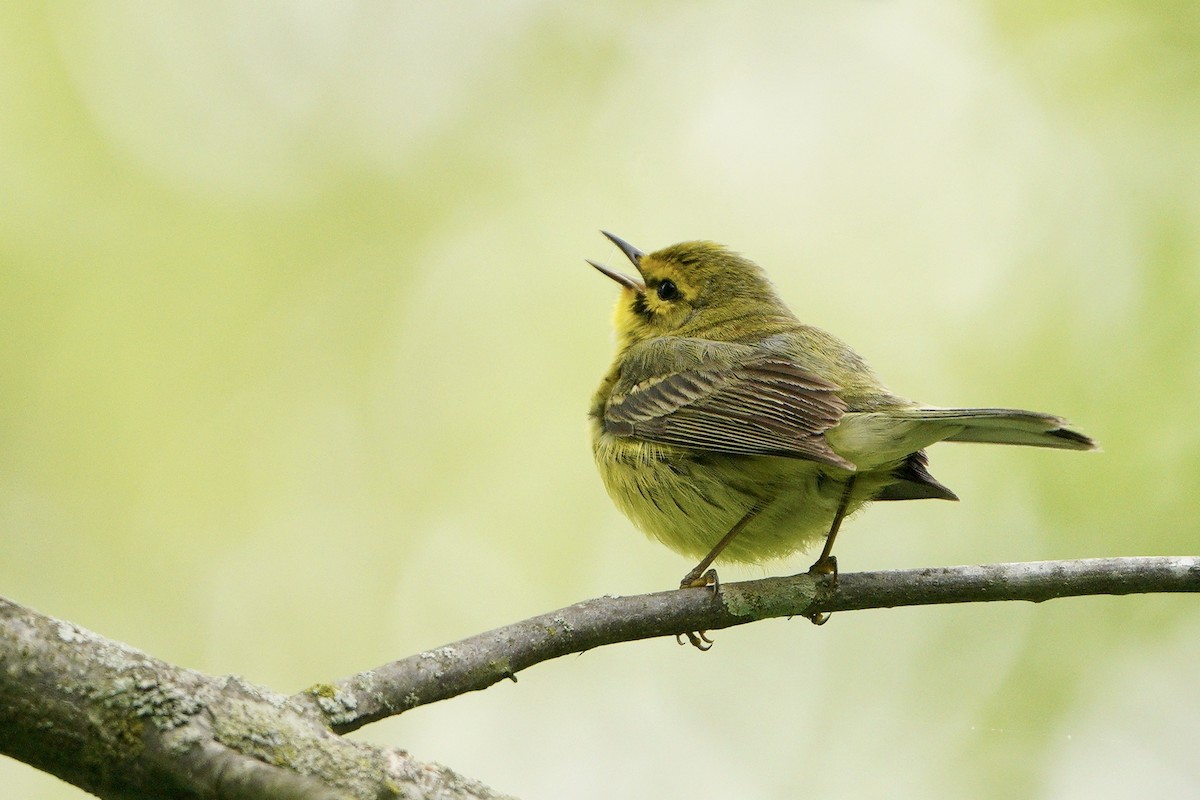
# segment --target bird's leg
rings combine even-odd
[[[851,474],[847,481],[820,556],[809,568],[809,574],[816,577],[831,576],[831,586],[836,588],[838,572],[836,557],[832,556],[832,548],[841,524],[846,514],[855,480],[857,474]],[[818,625],[824,624],[829,619],[829,613],[817,612],[809,616],[810,621]]]
[[[837,569],[836,558],[831,555],[834,542],[847,510],[856,475],[851,473],[844,487],[840,501],[820,556],[810,567],[809,572],[814,575],[832,575],[836,583]]]
[[[691,588],[709,586],[714,587],[714,594],[719,588],[719,582],[716,571],[709,568],[718,556],[761,510],[761,506],[755,505],[748,511],[695,567],[680,581],[680,588]]]
[[[732,527],[694,569],[689,572],[681,581],[680,588],[712,587],[714,597],[719,591],[719,579],[715,569],[709,569],[712,563],[728,545],[761,510],[761,506],[755,505]],[[702,652],[711,648],[713,641],[706,636],[706,631],[687,631],[686,636],[690,644]],[[677,636],[678,643],[683,645],[682,634]]]

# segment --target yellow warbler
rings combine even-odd
[[[798,320],[756,264],[716,243],[700,241],[679,244],[647,254],[605,231],[637,269],[637,277],[588,261],[622,287],[615,314],[618,353],[591,402],[590,418],[594,455],[605,485],[617,506],[644,532],[682,554],[702,560],[681,582],[682,587],[715,584],[714,560],[758,563],[806,549],[825,536],[825,547],[812,570],[837,575],[831,546],[843,518],[870,500],[958,499],[929,473],[924,448],[941,440],[1092,450],[1096,444],[1055,415],[1014,409],[929,407],[892,394],[860,356],[838,338]]]

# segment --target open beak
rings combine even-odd
[[[646,287],[642,280],[627,275],[595,261],[587,260],[588,263],[600,272],[623,286],[641,294],[645,293]],[[642,251],[617,236],[606,231],[600,232],[618,246],[635,267],[639,267],[640,261],[644,254]]]

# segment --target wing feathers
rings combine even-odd
[[[854,469],[853,465],[831,450],[823,433],[835,425],[847,409],[834,385],[808,373],[792,362],[760,351],[750,351],[741,362],[728,365],[702,361],[691,368],[654,376],[633,385],[625,393],[615,392],[606,409],[604,418],[607,431],[616,435],[634,437],[702,450],[740,455],[776,455],[816,460],[846,469]]]

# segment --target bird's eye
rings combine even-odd
[[[660,281],[657,287],[657,294],[659,298],[664,301],[672,301],[677,299],[681,296],[678,288],[674,282],[668,279]]]

